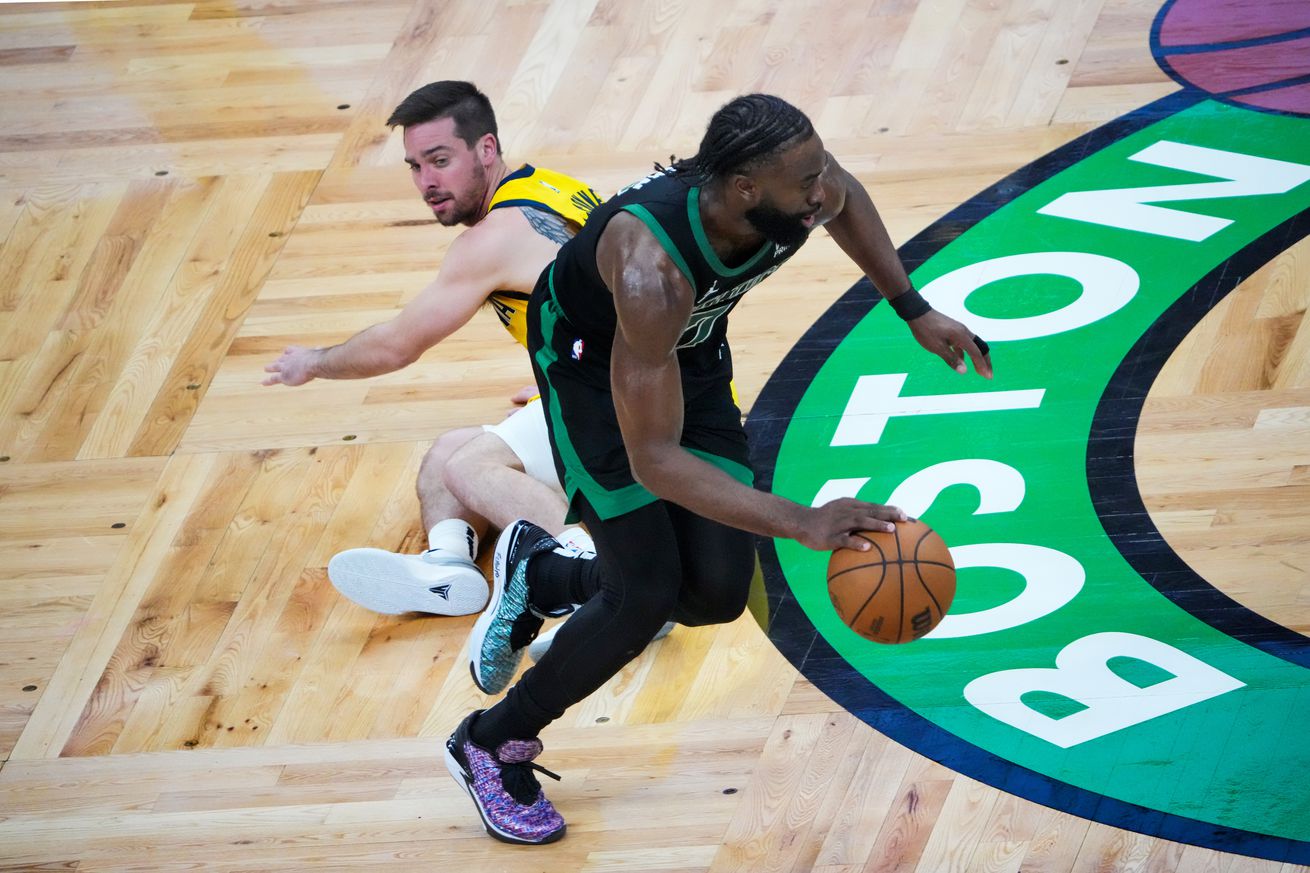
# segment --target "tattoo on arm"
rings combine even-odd
[[[528,207],[519,207],[531,226],[538,233],[561,246],[571,238],[573,234],[567,222],[562,218],[554,214]]]

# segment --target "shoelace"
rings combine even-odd
[[[542,773],[557,781],[562,781],[562,777],[532,761],[501,764],[501,780],[506,791],[518,803],[523,806],[530,806],[535,803],[541,790],[540,784],[533,771]]]

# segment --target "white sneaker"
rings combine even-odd
[[[477,565],[465,557],[438,550],[431,550],[421,555],[406,555],[375,548],[358,548],[344,551],[333,556],[328,565],[328,574],[332,583],[343,596],[372,611],[391,615],[413,612],[452,616],[476,613],[482,610],[488,600],[489,586]]]
[[[561,621],[540,633],[528,646],[528,655],[534,663],[540,660],[551,645],[556,634],[565,622]],[[676,625],[676,622],[667,622],[657,633],[651,642],[659,640],[669,635]]]

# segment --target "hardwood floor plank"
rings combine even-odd
[[[405,371],[368,380],[263,388],[263,367],[288,344],[330,345],[399,312],[437,272],[457,231],[436,224],[404,168],[402,138],[384,120],[411,89],[439,78],[472,78],[496,104],[506,157],[573,173],[608,195],[665,161],[694,152],[710,113],[736,93],[769,90],[801,105],[844,167],[871,190],[894,241],[901,244],[1006,176],[1101,125],[1182,88],[1151,54],[1159,0],[734,0],[718,4],[677,0],[119,0],[113,3],[0,4],[0,592],[0,870],[175,871],[426,869],[532,871],[878,871],[1310,873],[1310,868],[1178,843],[1052,810],[956,773],[866,726],[795,669],[761,630],[771,599],[760,585],[745,616],[723,626],[675,629],[544,733],[543,764],[565,776],[546,788],[570,823],[564,842],[528,851],[489,840],[442,764],[442,742],[465,713],[495,702],[468,681],[466,644],[473,617],[377,616],[342,598],[326,576],[332,554],[363,545],[417,554],[427,546],[413,485],[428,445],[445,429],[499,420],[512,393],[532,379],[527,359],[486,313]],[[1206,583],[1291,632],[1310,633],[1306,432],[1310,425],[1310,241],[1273,255],[1190,331],[1152,385],[1137,425],[1133,476],[1157,529]],[[860,272],[825,233],[819,235],[733,315],[734,370],[744,410],[750,410],[787,355]],[[1252,26],[1270,11],[1239,3],[1230,17]]]
[[[104,670],[145,589],[151,568],[168,552],[168,546],[179,529],[185,509],[195,497],[212,459],[194,457],[177,459],[166,464],[138,516],[132,520],[127,541],[70,642],[68,648],[10,755],[10,761],[59,756],[82,716],[83,709],[97,689]],[[112,721],[122,716],[111,711],[103,716]],[[113,698],[108,689],[98,693]]]
[[[986,844],[982,842],[984,830],[998,800],[999,794],[996,790],[967,779],[956,779],[941,810],[941,823],[934,829],[921,857],[918,869],[922,871],[983,870],[992,853],[984,851]]]
[[[240,326],[245,315],[318,180],[318,172],[277,174],[262,181],[263,189],[259,204],[244,226],[234,248],[222,263],[221,278],[196,321],[196,329],[187,337],[144,420],[150,429],[139,432],[128,452],[134,455],[165,454],[175,450],[196,408],[202,399],[216,364],[213,350],[226,348]]]

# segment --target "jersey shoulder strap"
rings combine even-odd
[[[646,225],[674,264],[683,274],[695,292],[697,300],[731,287],[748,287],[757,276],[766,275],[792,255],[798,246],[779,245],[766,241],[739,264],[732,266],[725,264],[714,249],[702,220],[699,200],[700,186],[679,181],[676,177],[666,174],[662,177],[657,176],[640,184],[643,188],[632,198],[624,201],[619,207],[635,216]]]
[[[494,193],[489,210],[505,207],[527,207],[549,212],[580,226],[584,224],[592,211],[601,201],[596,192],[584,183],[567,175],[526,164],[504,178]],[[489,296],[488,301],[504,327],[517,342],[526,347],[526,313],[530,294],[498,289]]]
[[[601,201],[596,192],[584,183],[567,175],[525,164],[502,180],[493,195],[489,209],[513,206],[525,206],[547,211],[580,226],[584,224],[592,211]]]

